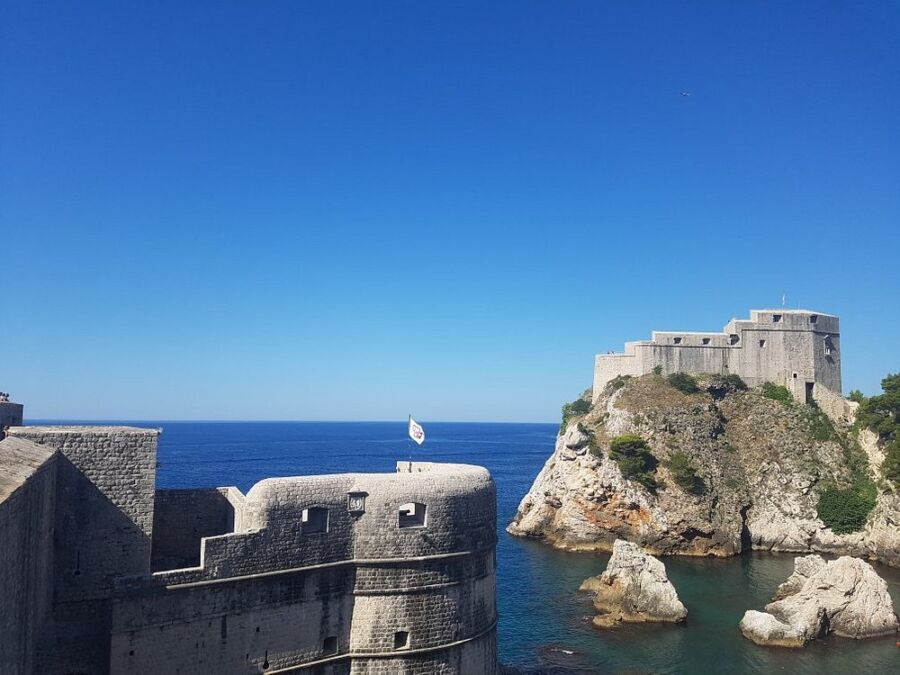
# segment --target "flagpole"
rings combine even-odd
[[[408,431],[407,435],[408,453],[408,469],[411,473],[412,453],[412,439],[409,433],[409,430],[411,426],[412,418],[410,413],[408,416]]]

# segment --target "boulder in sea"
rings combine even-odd
[[[654,557],[644,553],[635,544],[622,540],[616,540],[613,547],[613,553],[604,572],[599,577],[590,577],[581,585],[580,590],[595,593],[594,604],[599,613],[593,620],[593,624],[599,627],[612,627],[622,622],[665,622],[680,623],[685,621],[687,613],[666,573],[664,564]]]
[[[827,562],[817,555],[796,558],[794,573],[778,588],[774,600],[766,606],[766,612],[748,610],[739,624],[744,637],[762,645],[800,647],[812,640],[831,634],[858,639],[893,634],[900,628],[885,581],[877,574],[871,565],[860,559],[846,556]]]

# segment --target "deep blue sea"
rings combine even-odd
[[[390,472],[398,459],[471,463],[487,466],[496,481],[498,494],[498,559],[499,643],[501,662],[524,670],[566,673],[738,673],[761,672],[809,673],[900,673],[900,651],[893,637],[858,642],[834,637],[798,651],[759,647],[742,638],[737,626],[745,609],[761,609],[792,569],[793,556],[756,553],[726,560],[678,558],[664,558],[669,575],[690,613],[686,626],[648,625],[605,631],[592,628],[590,598],[575,592],[584,578],[602,572],[608,556],[557,552],[539,543],[510,537],[504,530],[535,476],[553,450],[556,424],[426,423],[427,443],[411,450],[406,437],[406,423],[268,423],[131,422],[136,425],[162,427],[157,485],[161,488],[235,486],[246,492],[256,481],[268,477],[355,471]],[[896,607],[900,607],[900,571],[879,565],[878,570],[889,582]]]

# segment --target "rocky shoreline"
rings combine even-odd
[[[801,404],[786,404],[727,380],[711,378],[701,381],[697,392],[683,393],[655,375],[613,382],[586,413],[569,418],[561,430],[553,452],[520,505],[507,531],[514,535],[539,538],[556,548],[579,551],[611,551],[616,539],[625,539],[656,555],[733,556],[749,549],[799,553],[852,555],[900,567],[900,496],[882,486],[862,531],[838,535],[817,517],[817,498],[824,484],[847,485],[862,463],[876,485],[878,478],[879,450],[875,435],[829,421],[817,410]],[[624,475],[619,463],[610,456],[610,442],[626,434],[642,438],[657,464],[645,482]],[[695,471],[692,484],[684,482],[682,464]]]

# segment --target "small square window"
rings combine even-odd
[[[400,528],[417,527],[424,527],[426,524],[426,512],[427,508],[425,504],[420,503],[410,502],[400,506],[399,511],[399,519],[398,523]]]
[[[782,314],[774,314],[773,317],[773,322],[776,323],[781,322],[782,318]]]
[[[403,650],[409,648],[409,631],[396,631],[394,637],[394,650]]]
[[[809,318],[810,323],[812,324],[816,324],[817,322],[818,316],[816,315],[811,315]]]
[[[735,345],[739,343],[740,339],[740,337],[736,334],[730,334],[729,338],[729,342],[731,345]]]
[[[328,512],[326,508],[318,507],[303,509],[301,516],[301,530],[303,534],[324,533],[328,531]]]
[[[764,339],[760,339],[759,342],[759,346],[760,348],[764,348],[766,345],[766,340]]]
[[[702,344],[705,345],[709,345],[710,343],[710,338],[706,337],[704,338],[702,338]]]
[[[680,337],[674,337],[673,340],[674,344],[679,345],[677,344],[681,344],[682,340],[682,338]]]
[[[338,644],[336,636],[330,636],[325,638],[322,649],[323,653],[327,655],[332,654],[336,654],[338,651]]]

